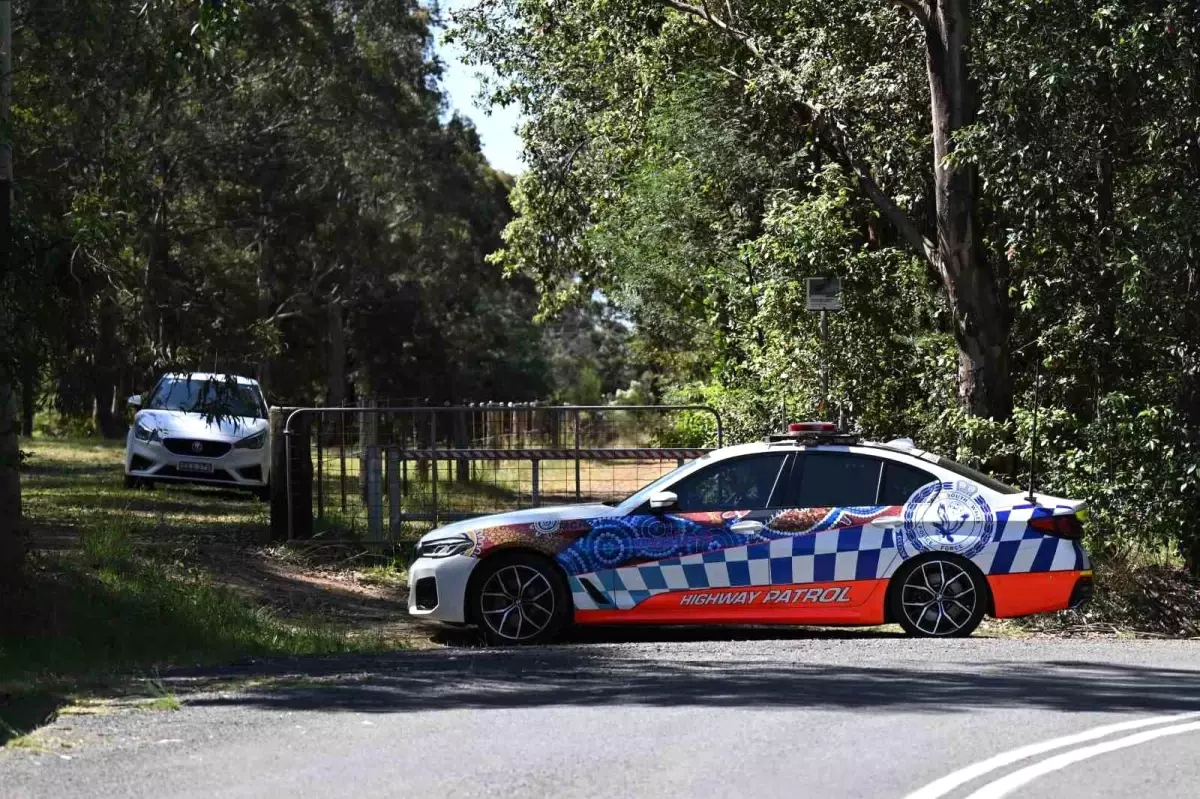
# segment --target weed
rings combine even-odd
[[[134,547],[133,539],[130,531],[135,524],[129,517],[123,518],[105,518],[96,523],[85,528],[81,533],[81,548],[85,560],[95,568],[104,567],[118,567],[129,563],[133,559]]]
[[[389,587],[403,587],[407,581],[407,564],[403,561],[398,559],[381,565],[368,566],[360,570],[359,575],[361,582],[370,585],[377,585]]]
[[[176,696],[170,695],[150,700],[140,704],[139,707],[145,710],[172,712],[182,709],[182,703]]]
[[[140,704],[139,707],[146,710],[173,712],[182,709],[183,703],[177,696],[166,687],[158,676],[147,681],[147,686],[153,698]]]

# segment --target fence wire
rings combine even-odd
[[[324,539],[402,542],[412,540],[438,524],[488,513],[557,504],[619,501],[669,471],[723,443],[720,415],[705,406],[523,406],[485,405],[449,407],[406,407],[310,408],[295,410],[288,419],[289,447],[307,451],[311,468],[312,533]],[[294,452],[289,461],[289,482],[297,478]]]

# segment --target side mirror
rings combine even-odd
[[[142,399],[141,395],[132,395],[127,398],[127,403],[131,406],[136,408],[140,408],[142,404]]]
[[[668,510],[676,507],[678,502],[678,497],[674,492],[668,491],[662,491],[652,494],[649,498],[649,506],[651,510],[657,511]]]

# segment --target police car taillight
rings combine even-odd
[[[1083,535],[1083,529],[1082,522],[1076,514],[1065,514],[1061,515],[1045,516],[1031,519],[1028,525],[1033,529],[1044,534],[1069,539],[1080,539]]]

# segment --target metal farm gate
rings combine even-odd
[[[275,475],[287,474],[272,506],[272,527],[276,538],[285,537],[278,515],[286,516],[286,537],[385,544],[411,540],[438,524],[488,513],[553,504],[620,500],[673,468],[723,445],[723,427],[719,413],[706,406],[565,406],[484,404],[448,407],[373,407],[284,409],[275,425],[278,436]]]

